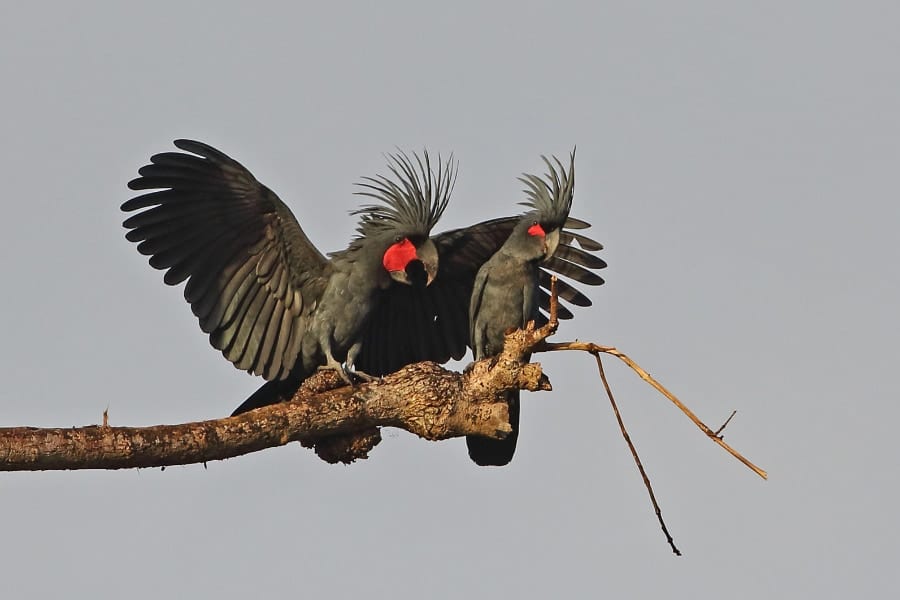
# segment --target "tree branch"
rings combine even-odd
[[[524,363],[522,356],[549,333],[532,327],[511,333],[501,356],[473,363],[464,373],[456,373],[429,362],[410,365],[380,380],[354,387],[346,386],[334,371],[321,371],[305,381],[291,401],[257,409],[235,417],[175,425],[143,427],[111,427],[105,424],[71,428],[0,427],[0,470],[116,469],[200,463],[225,459],[301,440],[308,445],[326,442],[319,456],[334,461],[361,458],[378,442],[377,427],[397,426],[431,441],[473,434],[501,438],[511,431],[503,392],[513,389],[546,390],[552,389],[539,364]],[[341,442],[339,434],[353,434]]]
[[[712,431],[680,401],[627,356],[612,347],[582,342],[547,343],[545,339],[557,331],[557,301],[555,277],[551,284],[550,321],[538,329],[532,322],[523,329],[508,332],[501,355],[473,363],[461,374],[428,362],[410,365],[375,382],[348,387],[334,371],[319,371],[303,383],[290,401],[257,409],[235,417],[182,424],[145,427],[110,427],[105,410],[102,425],[66,428],[44,428],[24,427],[0,428],[0,471],[91,469],[114,469],[179,465],[221,460],[296,441],[315,448],[320,457],[330,462],[351,462],[366,455],[380,440],[380,426],[399,427],[431,441],[477,434],[502,440],[511,430],[504,392],[511,390],[547,391],[552,388],[539,363],[526,363],[525,357],[541,351],[581,350],[598,357],[600,353],[612,354],[625,362],[646,381],[677,405],[712,439],[765,479],[767,474],[724,442],[719,432]]]
[[[627,431],[602,368],[600,353],[610,354],[622,360],[642,378],[680,408],[709,437],[765,479],[768,475],[723,441],[721,433],[734,414],[716,431],[711,430],[686,406],[631,359],[615,348],[584,342],[549,343],[545,341],[558,328],[558,302],[555,276],[552,280],[548,322],[538,329],[532,321],[523,329],[508,332],[500,355],[470,364],[463,373],[450,372],[431,361],[410,365],[377,381],[349,387],[334,370],[323,370],[304,381],[291,400],[230,417],[186,424],[145,427],[110,427],[104,410],[101,425],[67,428],[0,427],[0,471],[17,471],[161,467],[221,460],[296,441],[312,448],[327,462],[350,462],[363,457],[381,440],[380,426],[400,427],[430,441],[476,434],[501,439],[512,431],[504,392],[521,389],[539,392],[552,389],[539,364],[525,361],[535,352],[578,350],[593,354],[616,418],[647,489],[659,523],[674,554],[681,555],[666,526],[650,482]]]

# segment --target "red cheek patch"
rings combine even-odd
[[[404,271],[409,262],[417,258],[415,246],[406,237],[403,240],[392,245],[386,250],[383,256],[383,266],[389,272]]]
[[[546,235],[544,230],[540,224],[534,224],[528,228],[527,233],[532,236],[544,236]]]

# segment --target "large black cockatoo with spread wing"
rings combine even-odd
[[[128,186],[134,190],[154,190],[123,203],[123,212],[141,211],[125,220],[128,240],[135,242],[154,268],[167,270],[164,281],[172,286],[188,280],[183,293],[211,344],[236,366],[269,380],[237,412],[278,401],[290,395],[301,381],[319,366],[334,367],[349,380],[368,323],[383,293],[393,285],[427,288],[438,272],[438,253],[429,233],[447,206],[456,172],[451,158],[433,171],[427,154],[410,158],[403,154],[391,156],[389,167],[397,181],[381,176],[363,180],[364,193],[378,201],[354,212],[360,215],[358,234],[347,249],[324,256],[312,245],[289,208],[243,166],[220,151],[198,141],[176,140],[175,145],[183,151],[155,154]]]
[[[560,231],[566,222],[571,207],[574,190],[574,151],[572,152],[568,172],[554,156],[555,165],[545,158],[549,171],[545,179],[526,173],[520,180],[526,184],[527,201],[523,203],[532,209],[521,217],[510,235],[501,247],[479,270],[475,280],[470,306],[470,342],[476,360],[498,355],[502,350],[506,331],[523,327],[530,321],[540,321],[540,298],[541,263],[553,255],[559,243]],[[501,466],[510,463],[517,444],[520,409],[519,390],[506,393],[512,432],[502,440],[473,436],[467,437],[469,457],[479,465]]]

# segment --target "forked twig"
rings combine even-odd
[[[670,546],[675,555],[680,556],[682,555],[679,549],[675,546],[673,538],[669,532],[662,517],[661,510],[654,493],[648,476],[642,464],[635,447],[631,440],[619,411],[604,371],[599,353],[595,357],[600,376],[622,434],[628,446],[645,485],[658,520]]]
[[[761,477],[767,480],[767,472],[754,464],[724,441],[719,435],[704,423],[685,405],[675,396],[626,355],[614,347],[608,346],[601,346],[593,343],[576,341],[555,343],[544,342],[539,347],[535,348],[534,352],[574,350],[587,352],[597,357],[602,353],[609,354],[618,358],[626,364],[644,380],[676,405],[699,428],[711,439]]]
[[[532,352],[539,352],[570,350],[576,350],[591,353],[595,358],[600,376],[622,434],[630,450],[647,490],[657,518],[671,548],[676,555],[681,556],[680,550],[675,546],[673,538],[667,529],[649,479],[625,426],[604,371],[600,353],[611,354],[624,362],[643,379],[677,406],[709,437],[761,477],[767,480],[767,473],[752,463],[724,441],[721,433],[735,415],[735,410],[717,431],[713,431],[700,420],[689,408],[625,354],[610,346],[602,346],[587,342],[574,342],[552,343],[546,341],[546,337],[556,332],[558,325],[558,314],[557,280],[554,275],[551,279],[551,288],[548,323],[538,331],[540,341],[532,347]]]

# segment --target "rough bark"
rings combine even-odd
[[[88,469],[113,469],[191,464],[225,459],[296,441],[315,447],[318,454],[330,462],[347,462],[364,457],[380,439],[379,427],[389,426],[402,428],[430,441],[475,434],[501,438],[511,430],[503,392],[513,389],[550,390],[550,385],[539,364],[523,362],[523,357],[555,328],[548,326],[511,332],[502,355],[472,364],[461,374],[427,362],[410,365],[380,380],[353,387],[347,386],[333,371],[322,371],[305,381],[291,401],[254,410],[235,417],[191,423],[145,427],[114,427],[103,425],[67,428],[42,428],[24,427],[0,428],[0,471]]]

